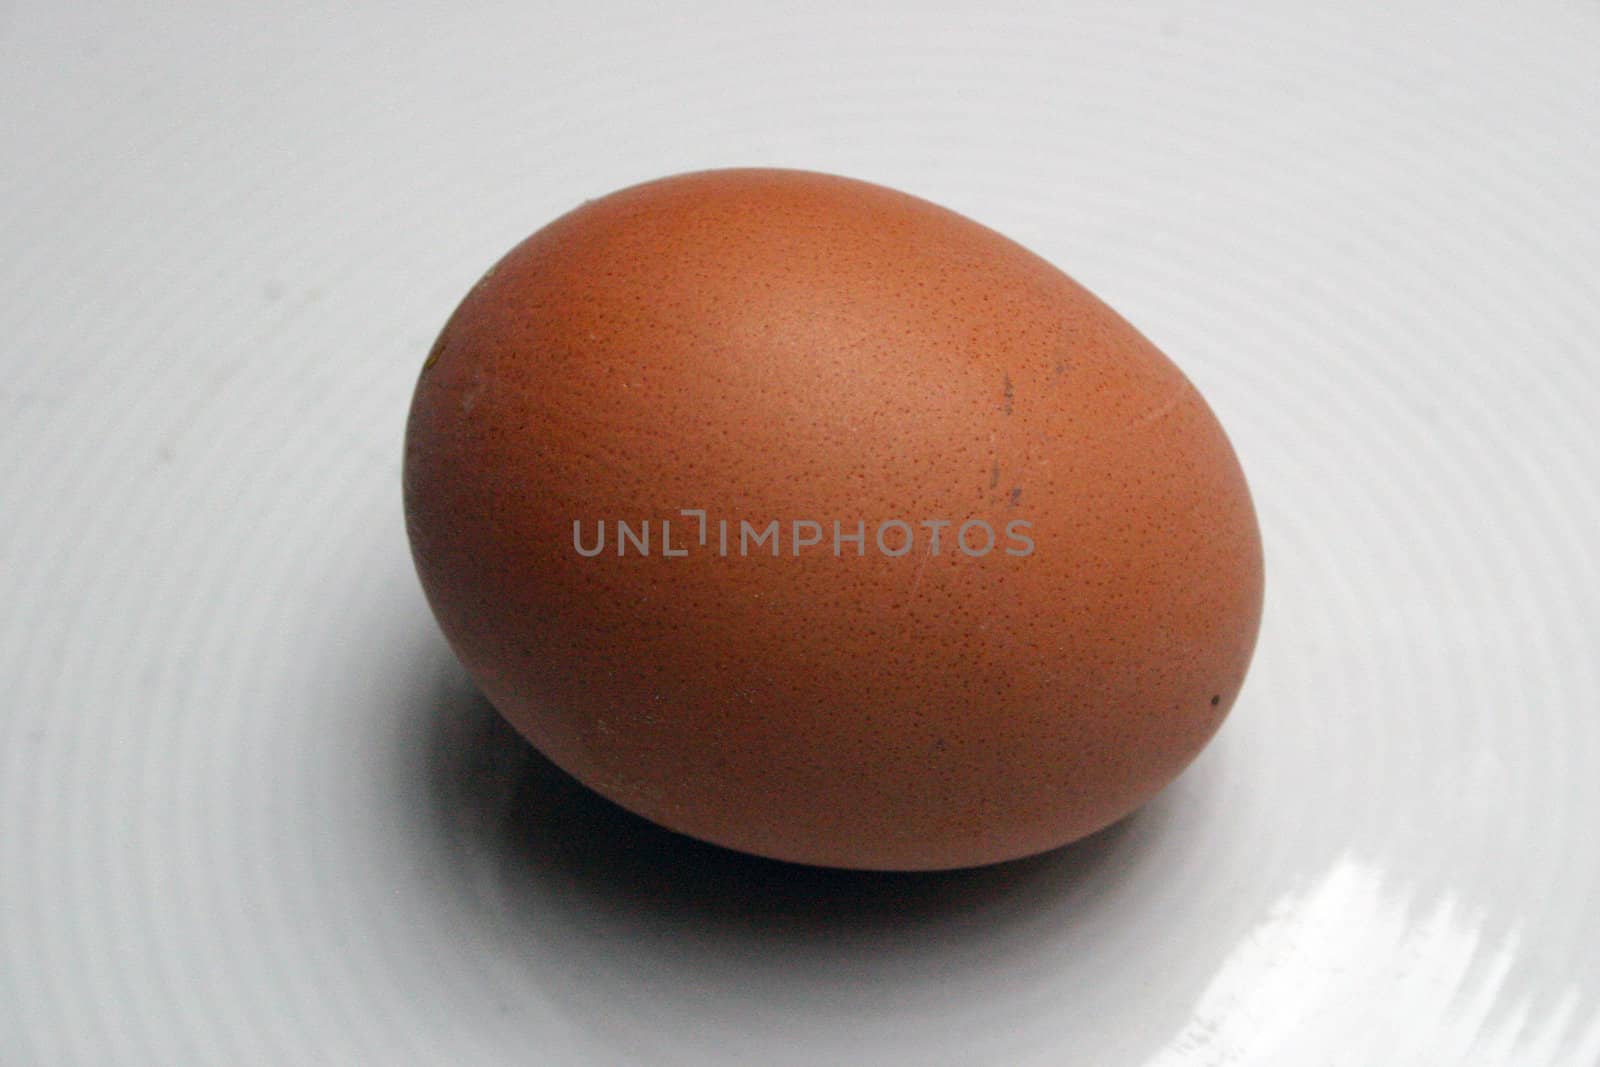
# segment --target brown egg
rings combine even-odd
[[[1003,861],[1059,846],[1126,816],[1176,775],[1213,735],[1238,693],[1254,646],[1262,600],[1261,548],[1252,504],[1234,452],[1208,406],[1180,371],[1126,321],[1046,261],[964,216],[881,186],[808,172],[747,169],[688,174],[636,186],[584,204],[513,248],[464,298],[426,360],[408,423],[404,477],[406,517],[418,573],[447,640],[493,704],[549,758],[604,796],[662,825],[719,844],[785,860],[858,868],[933,869]]]

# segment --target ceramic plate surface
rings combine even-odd
[[[1600,434],[1600,7],[1578,2],[910,4],[88,4],[0,4],[0,1061],[9,1067],[340,1064],[1491,1065],[1593,1067],[1600,1059]],[[402,425],[420,360],[457,299],[510,244],[586,198],[665,173],[732,164],[794,165],[874,180],[946,204],[1030,245],[1108,300],[1186,369],[1229,429],[1251,482],[1266,539],[1268,601],[1257,659],[1230,721],[1197,763],[1141,813],[1088,842],[1029,862],[935,877],[850,875],[763,863],[685,841],[621,814],[548,768],[477,697],[436,632],[408,559],[398,494]]]

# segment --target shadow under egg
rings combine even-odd
[[[502,909],[554,886],[583,895],[594,909],[648,914],[676,927],[768,938],[887,933],[910,926],[933,927],[1018,898],[1069,891],[1099,869],[1115,865],[1137,814],[1085,839],[1049,853],[991,866],[929,872],[877,872],[802,865],[737,852],[665,829],[599,796],[550,762],[506,722],[451,660],[436,672],[425,731],[424,780],[431,806],[470,872],[476,891],[491,893]]]

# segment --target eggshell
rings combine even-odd
[[[990,863],[1051,849],[1129,814],[1191,762],[1233,705],[1253,650],[1262,602],[1262,550],[1247,485],[1225,434],[1194,386],[1149,340],[1061,271],[1007,238],[933,203],[864,182],[808,172],[742,169],[676,175],[588,202],[521,242],[468,293],[427,357],[408,422],[404,474],[406,518],[417,570],[445,637],[492,703],[551,760],[616,803],[685,834],[774,858],[855,868],[930,869]],[[778,552],[738,543],[743,521],[758,531],[776,519]],[[584,555],[603,523],[609,538],[598,554]],[[729,552],[719,551],[721,520],[735,531]]]

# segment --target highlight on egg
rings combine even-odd
[[[1238,459],[1210,408],[1178,368],[1120,316],[1047,261],[968,218],[904,193],[849,178],[792,170],[734,169],[669,176],[587,202],[516,245],[462,300],[424,362],[407,423],[403,482],[407,528],[420,581],[447,641],[490,702],[549,759],[607,798],[663,826],[724,846],[795,862],[867,869],[928,870],[1000,862],[1064,845],[1128,815],[1174,778],[1214,735],[1239,693],[1254,647],[1262,604],[1262,545]]]

